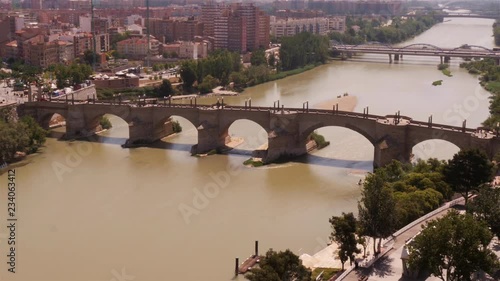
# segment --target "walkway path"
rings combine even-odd
[[[394,234],[395,239],[383,243],[386,248],[382,248],[382,256],[371,267],[352,270],[344,277],[336,280],[352,281],[365,280],[371,281],[388,280],[396,280],[400,281],[407,280],[416,280],[414,279],[407,279],[402,276],[403,271],[401,257],[403,247],[408,240],[413,237],[421,231],[426,222],[442,217],[454,206],[461,203],[464,198],[460,198],[449,202],[440,208],[415,221]],[[441,280],[433,277],[429,277],[425,280],[430,281]],[[363,279],[363,277],[368,277],[368,279]]]

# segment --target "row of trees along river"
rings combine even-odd
[[[410,268],[415,269],[426,269],[437,277],[442,277],[442,268],[449,268],[445,280],[468,280],[474,272],[481,270],[492,274],[494,269],[499,269],[500,265],[497,256],[487,247],[495,234],[500,237],[500,189],[491,186],[493,175],[497,173],[499,166],[491,163],[485,154],[477,150],[465,150],[458,153],[448,162],[431,159],[413,164],[402,164],[397,161],[377,170],[366,177],[358,207],[358,218],[351,213],[344,213],[340,216],[333,216],[330,220],[333,230],[330,238],[339,244],[338,256],[343,264],[349,259],[353,261],[354,255],[359,252],[357,244],[362,244],[366,252],[366,236],[374,238],[373,252],[380,251],[381,240],[388,237],[397,230],[434,209],[450,198],[453,193],[460,193],[465,199],[466,216],[454,212],[441,219],[429,223],[427,227],[411,245],[410,258]],[[468,199],[473,192],[479,195],[470,203]],[[376,241],[378,237],[378,249]]]
[[[437,23],[442,21],[442,18],[436,17],[432,15],[423,15],[418,17],[403,19],[398,17],[394,18],[386,24],[384,18],[368,20],[364,20],[361,18],[347,17],[346,19],[347,31],[343,33],[337,32],[333,32],[330,34],[330,38],[340,43],[353,45],[368,42],[375,42],[393,44],[405,41],[427,30]]]
[[[19,120],[16,120],[15,109],[14,111],[7,107],[0,109],[0,165],[14,161],[17,158],[21,158],[25,155],[37,152],[38,150],[44,143],[48,132],[40,127],[33,118],[25,116]]]
[[[488,91],[492,94],[489,107],[490,115],[484,122],[483,125],[493,130],[498,130],[500,127],[500,66],[496,64],[495,59],[484,59],[461,63],[460,67],[467,69],[470,74],[479,75],[480,84]],[[496,21],[493,25],[493,33],[496,46],[500,46],[500,22]]]
[[[454,192],[461,194],[465,199],[466,215],[453,210],[442,217],[427,223],[426,227],[409,245],[409,266],[411,270],[428,272],[445,281],[469,280],[474,273],[480,270],[493,275],[500,267],[500,263],[497,257],[488,247],[494,235],[500,236],[500,189],[491,186],[492,177],[498,170],[498,164],[493,165],[480,150],[466,150],[458,153],[448,162],[431,159],[413,164],[403,164],[395,160],[390,164],[368,175],[363,186],[362,196],[358,203],[358,217],[351,212],[331,217],[329,221],[332,227],[331,240],[339,245],[337,255],[341,262],[343,271],[345,262],[353,262],[355,255],[362,253],[358,245],[363,246],[363,255],[366,255],[368,238],[373,238],[373,253],[380,252],[381,240],[390,236],[397,230],[434,209],[450,198]],[[261,261],[260,266],[246,276],[250,281],[288,280],[286,276],[294,276],[296,280],[308,281],[320,271],[324,273],[323,280],[327,280],[337,271],[319,267],[313,274],[301,264],[297,256],[292,251],[277,252],[269,250]],[[469,197],[473,192],[478,194],[470,203]]]

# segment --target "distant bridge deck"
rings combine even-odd
[[[442,48],[434,45],[419,43],[406,46],[396,46],[374,42],[358,45],[345,45],[332,42],[331,45],[331,49],[341,52],[351,53],[366,53],[377,54],[400,55],[429,56],[442,57],[483,58],[492,58],[498,60],[500,59],[500,51],[487,48],[482,46],[470,45],[465,44],[459,47],[453,48]]]
[[[494,19],[499,19],[500,15],[496,14],[473,13],[443,13],[441,14],[436,14],[435,16],[439,17],[448,18],[475,18]],[[422,16],[421,14],[418,14],[414,15],[401,15],[401,17],[415,17]]]

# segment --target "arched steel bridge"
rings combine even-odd
[[[483,46],[465,44],[461,46],[453,48],[445,48],[430,44],[424,43],[419,43],[403,46],[397,46],[376,42],[372,42],[356,45],[345,45],[335,41],[331,41],[330,46],[332,50],[337,51],[349,57],[357,53],[384,54],[389,55],[391,62],[393,54],[396,61],[403,55],[420,56],[430,56],[441,57],[441,60],[448,60],[452,57],[469,58],[494,58],[498,65],[500,58],[500,50],[487,48]]]

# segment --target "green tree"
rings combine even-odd
[[[264,257],[260,260],[259,267],[253,269],[249,274],[245,276],[248,280],[255,281],[310,281],[311,277],[311,271],[303,266],[299,257],[289,250],[277,252],[269,250]]]
[[[73,63],[68,66],[60,64],[56,65],[55,68],[54,73],[56,77],[56,83],[58,88],[63,88],[69,86],[83,83],[92,73],[92,69],[89,65],[83,64]]]
[[[86,50],[83,55],[83,62],[84,62],[89,65],[93,65],[94,61],[94,57],[96,58],[96,62],[97,60],[99,55],[91,50]]]
[[[230,82],[233,82],[235,88],[243,88],[247,82],[247,77],[241,72],[232,72],[229,78]]]
[[[109,118],[105,117],[107,116],[102,116],[99,121],[99,123],[103,130],[106,130],[112,128],[112,124],[109,119]]]
[[[20,119],[20,124],[24,125],[24,130],[28,137],[29,141],[27,145],[25,150],[29,153],[33,153],[37,152],[40,147],[45,143],[46,137],[49,133],[41,127],[31,116],[25,116]]]
[[[479,192],[477,197],[472,200],[471,204],[470,209],[473,215],[476,219],[485,221],[488,225],[493,233],[498,237],[500,237],[500,189],[487,186],[482,188]]]
[[[416,271],[427,270],[433,275],[444,281],[448,281],[471,280],[471,275],[477,271],[481,270],[488,272],[495,267],[496,259],[496,255],[487,247],[493,236],[484,222],[479,220],[475,220],[470,214],[461,215],[456,211],[452,210],[445,216],[430,222],[426,226],[422,231],[409,245],[409,265],[411,269]]]
[[[471,192],[476,191],[483,185],[491,182],[493,177],[492,172],[493,165],[492,164],[484,153],[476,149],[470,150],[462,150],[455,154],[445,167],[443,172],[445,177],[445,181],[449,184],[453,191],[461,194],[465,199],[466,208],[468,202],[469,196]]]
[[[174,90],[171,83],[168,79],[164,79],[159,87],[156,88],[156,96],[159,97],[169,96],[173,95],[175,91]]]
[[[378,252],[376,248],[376,238],[379,238],[379,247],[381,242],[382,238],[386,238],[392,234],[396,228],[396,214],[394,211],[396,204],[391,189],[385,185],[382,177],[376,174],[369,174],[365,179],[362,193],[362,197],[358,203],[358,221],[363,232],[360,234],[372,237],[374,242],[374,252]]]
[[[276,64],[276,59],[274,53],[270,55],[268,59],[268,65],[274,68]]]
[[[203,94],[204,94],[212,92],[212,88],[213,90],[219,83],[219,81],[215,78],[210,75],[207,75],[203,80],[203,82],[198,85],[198,89],[202,95]]]
[[[17,152],[35,153],[39,147],[44,144],[47,132],[38,125],[32,117],[27,116],[22,118],[17,122],[4,122],[0,117],[0,163],[11,161]]]
[[[9,161],[13,159],[16,152],[19,151],[24,151],[25,147],[29,145],[30,140],[28,134],[26,134],[24,130],[26,129],[25,125],[18,123],[19,124],[6,123],[2,120],[0,120],[0,161],[2,164]]]
[[[180,72],[180,76],[183,82],[183,85],[185,89],[191,89],[195,81],[197,80],[196,63],[192,61],[186,61],[181,65]]]
[[[329,42],[327,37],[313,34],[308,32],[303,32],[291,37],[283,37],[280,49],[280,59],[282,70],[290,70],[302,67],[309,64],[322,63],[326,62],[328,55]]]
[[[250,59],[251,65],[255,66],[262,65],[262,64],[267,65],[267,62],[265,52],[263,49],[260,49],[253,51],[251,55],[251,61]]]
[[[342,216],[334,216],[329,219],[332,229],[330,237],[332,241],[336,242],[339,247],[339,251],[338,255],[342,264],[342,270],[344,270],[344,264],[349,257],[351,264],[354,259],[354,254],[360,252],[357,246],[356,234],[357,225],[356,219],[352,213],[342,213]]]

